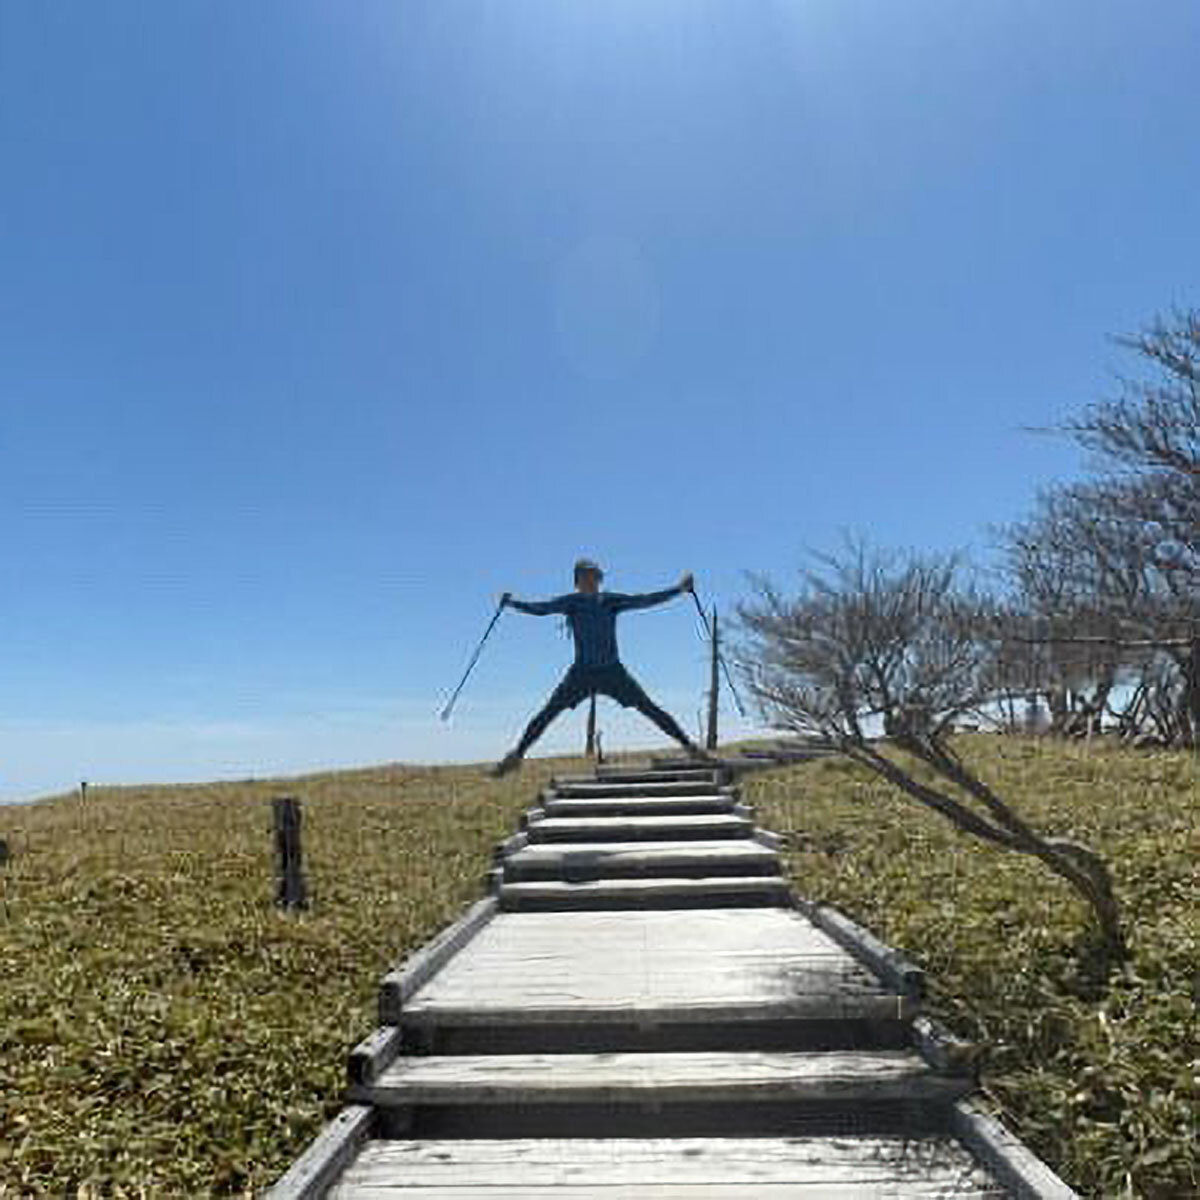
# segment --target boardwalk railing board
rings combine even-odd
[[[971,1101],[966,1099],[956,1102],[951,1111],[951,1128],[963,1144],[985,1164],[1017,1200],[1079,1200],[1078,1194],[1010,1132]]]
[[[493,894],[474,903],[460,918],[406,960],[400,967],[386,975],[381,983],[379,997],[380,1022],[384,1025],[398,1025],[403,1004],[414,994],[491,920],[498,910],[498,900]]]
[[[395,1025],[386,1025],[378,1028],[351,1050],[347,1060],[348,1083],[353,1086],[369,1084],[397,1058],[401,1049],[403,1040],[401,1028]]]
[[[913,964],[898,951],[886,945],[861,926],[832,906],[814,903],[800,898],[797,905],[815,924],[850,952],[872,967],[879,976],[905,994],[916,999],[923,997],[925,989],[925,974],[923,969]]]
[[[756,841],[765,847],[775,850],[783,848],[785,844],[785,840],[783,836],[775,832],[756,827],[752,837]]]
[[[493,852],[493,861],[498,863],[522,849],[528,844],[528,835],[523,832],[519,832],[495,844]]]
[[[375,1125],[375,1113],[371,1106],[349,1105],[322,1129],[290,1169],[265,1194],[262,1200],[321,1200],[345,1169],[353,1162],[372,1135]]]

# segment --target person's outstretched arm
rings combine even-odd
[[[505,592],[501,598],[501,607],[511,607],[521,612],[531,615],[548,615],[566,613],[569,595],[564,595],[545,601],[523,601],[514,598],[511,593]]]
[[[693,577],[690,572],[684,575],[679,583],[673,587],[650,593],[632,594],[608,593],[608,600],[617,611],[624,611],[652,607],[666,602],[685,592],[692,592],[694,585]]]

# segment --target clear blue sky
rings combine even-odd
[[[807,547],[833,547],[844,529],[886,545],[988,548],[987,525],[1019,516],[1039,485],[1081,469],[1070,445],[1026,434],[1111,390],[1122,359],[1107,340],[1173,305],[1195,304],[1200,230],[1200,7],[1192,1],[974,0],[649,0],[77,3],[0,2],[0,797],[49,792],[79,780],[201,779],[393,760],[488,759],[505,750],[571,656],[555,622],[505,614],[448,728],[435,717],[504,588],[532,597],[564,591],[577,554],[598,556],[621,591],[663,586],[691,567],[705,596],[732,607],[751,569],[787,579]],[[684,602],[623,619],[624,656],[647,686],[694,728],[706,671],[692,613]],[[603,708],[612,745],[656,736]],[[546,737],[547,751],[580,743],[582,709]]]

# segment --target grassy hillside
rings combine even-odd
[[[377,979],[407,950],[427,939],[480,892],[494,842],[509,832],[549,767],[535,762],[515,780],[493,783],[475,769],[379,769],[287,781],[169,788],[90,789],[85,804],[76,797],[0,810],[0,837],[8,839],[13,859],[0,872],[0,1195],[242,1195],[271,1181],[339,1105],[346,1051],[373,1027]],[[273,907],[271,796],[295,794],[304,800],[304,844],[313,908],[299,917]]]
[[[1038,828],[1086,841],[1106,854],[1131,933],[1132,958],[1102,995],[1087,968],[1085,907],[1040,864],[975,842],[842,759],[756,776],[744,788],[763,824],[789,835],[787,858],[798,891],[838,905],[928,969],[932,1009],[961,1035],[988,1043],[983,1080],[992,1108],[1075,1187],[1087,1196],[1183,1197],[1200,1195],[1197,1137],[1198,1089],[1197,1003],[1200,999],[1200,775],[1195,757],[1180,753],[1142,755],[1123,750],[981,736],[964,740],[963,752]]]
[[[533,762],[519,777],[496,784],[470,768],[391,768],[276,782],[90,791],[86,805],[74,797],[0,811],[0,833],[14,853],[0,873],[0,1195],[243,1195],[273,1180],[338,1104],[345,1051],[373,1026],[378,976],[479,894],[490,851],[548,775],[579,764]],[[1075,967],[1083,913],[1067,891],[1038,866],[970,843],[849,766],[833,761],[764,773],[744,785],[765,824],[791,833],[788,862],[803,893],[834,901],[922,962],[932,974],[933,1005],[960,1032],[992,1044],[984,1081],[995,1106],[1069,1180],[1088,1195],[1163,1197],[1196,1194],[1196,1091],[1197,778],[1193,759],[1177,754],[1142,756],[979,738],[970,747],[983,766],[1041,825],[1092,840],[1111,857],[1133,930],[1134,958],[1106,998],[1097,1000]],[[314,908],[302,917],[277,913],[272,904],[270,796],[291,793],[305,800],[305,844]]]

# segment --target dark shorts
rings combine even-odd
[[[549,705],[564,708],[574,708],[594,692],[608,696],[624,707],[633,707],[643,710],[652,703],[646,693],[620,663],[608,666],[584,668],[572,666],[550,697]]]

